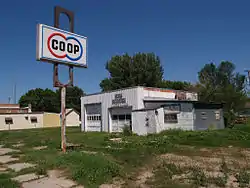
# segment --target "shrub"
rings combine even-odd
[[[248,185],[250,181],[250,174],[245,171],[241,171],[240,173],[236,175],[236,178],[239,183],[240,187],[244,187]]]
[[[216,128],[217,127],[213,124],[210,124],[208,128],[208,130],[215,130]]]
[[[126,136],[132,136],[132,131],[129,125],[124,125],[123,130],[123,135]]]

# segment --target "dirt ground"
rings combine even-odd
[[[130,178],[125,182],[121,180],[109,185],[106,184],[104,187],[135,187],[145,188],[156,187],[168,187],[162,181],[169,183],[169,187],[217,187],[235,188],[238,187],[250,187],[249,183],[250,179],[250,150],[246,149],[229,147],[227,148],[207,148],[195,149],[186,147],[183,151],[175,153],[167,153],[156,157],[153,163],[138,170],[136,177]],[[174,171],[170,174],[165,172]],[[160,184],[156,184],[158,180]],[[176,168],[173,171],[172,167]]]

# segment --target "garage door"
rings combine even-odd
[[[130,128],[132,124],[131,117],[132,108],[116,108],[111,110],[112,126],[112,132],[122,132],[125,125],[130,126]]]
[[[98,132],[102,131],[101,120],[102,119],[101,116],[101,104],[90,104],[92,105],[87,105],[85,106],[87,119],[86,121],[86,125],[87,131],[98,131]]]

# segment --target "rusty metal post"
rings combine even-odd
[[[65,109],[66,97],[66,87],[61,87],[61,148],[63,152],[66,152],[66,113]]]
[[[58,74],[58,64],[54,64],[53,75],[53,81],[54,87],[59,87],[61,90],[61,115],[60,119],[61,127],[61,148],[64,153],[66,152],[66,108],[66,87],[71,86],[73,86],[73,66],[69,66],[69,82],[66,84],[64,84],[59,81]],[[60,14],[64,14],[68,16],[70,27],[70,32],[74,33],[74,13],[68,10],[58,6],[56,6],[54,10],[54,27],[59,28],[59,22]]]

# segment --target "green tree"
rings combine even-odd
[[[32,106],[32,111],[40,111],[55,112],[59,112],[60,108],[60,100],[59,102],[55,92],[49,89],[45,89],[37,88],[38,89],[33,89],[28,91],[27,93],[20,97],[19,102],[20,106],[25,107],[27,107],[30,103]]]
[[[107,91],[117,89],[134,86],[140,85],[141,86],[155,87],[159,87],[162,81],[163,75],[163,69],[161,65],[159,57],[152,53],[138,53],[133,56],[130,56],[127,54],[120,56],[115,56],[110,59],[106,64],[106,68],[110,74],[110,77],[105,79],[101,81],[100,86],[103,91]]]
[[[217,66],[212,63],[205,65],[198,74],[200,83],[199,84],[199,100],[207,102],[217,102],[224,103],[224,110],[225,118],[227,122],[227,126],[232,125],[232,121],[234,120],[236,112],[238,112],[244,108],[247,97],[245,89],[246,80],[245,76],[235,71],[235,66],[232,62],[224,61]]]
[[[80,112],[81,108],[81,97],[85,95],[82,89],[76,86],[72,87],[70,87],[66,88],[66,108],[73,108],[79,112]],[[61,93],[59,89],[57,91],[56,89],[57,100],[61,101]]]
[[[177,81],[163,80],[160,87],[163,88],[167,88],[177,90],[182,90],[187,91],[191,90],[193,86],[190,82],[182,81]]]

